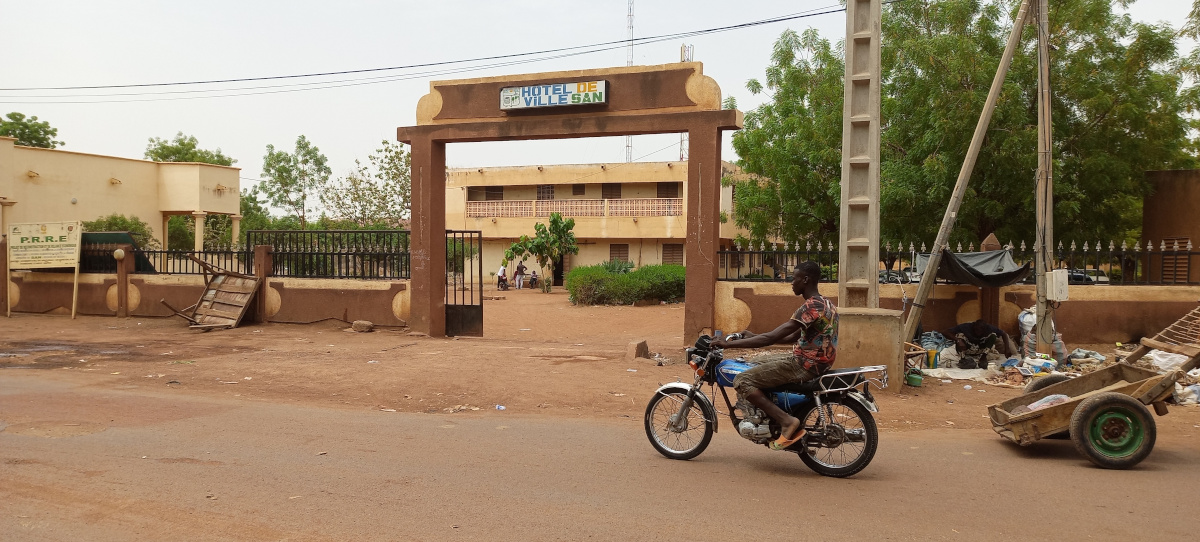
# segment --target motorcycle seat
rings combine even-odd
[[[850,385],[859,378],[858,373],[861,368],[857,367],[852,368],[832,369],[826,372],[819,377],[815,379],[803,382],[790,383],[767,390],[775,392],[788,392],[806,394],[811,393],[822,388],[821,383],[823,380],[829,382],[833,376],[832,380],[841,387]],[[846,377],[844,382],[836,382],[836,376],[847,373],[853,373],[853,375]]]

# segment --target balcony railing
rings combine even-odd
[[[556,212],[566,217],[601,217],[605,216],[622,217],[679,216],[683,215],[683,200],[679,198],[636,198],[632,199],[579,199],[531,200],[468,201],[466,209],[467,217],[471,218],[512,217],[546,217]]]

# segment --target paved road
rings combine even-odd
[[[707,452],[688,463],[662,459],[646,442],[639,419],[617,421],[561,418],[486,411],[431,415],[333,409],[186,395],[174,390],[113,386],[52,372],[5,370],[0,375],[0,538],[4,540],[671,540],[738,540],[787,538],[835,540],[898,539],[1025,540],[1029,539],[1180,540],[1195,537],[1195,492],[1200,480],[1200,455],[1194,435],[1163,436],[1150,458],[1133,471],[1108,471],[1090,467],[1065,440],[1019,449],[984,431],[942,430],[884,433],[875,462],[853,479],[839,480],[815,476],[794,456],[753,446],[726,430],[717,434]]]

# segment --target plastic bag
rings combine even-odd
[[[1200,384],[1196,384],[1184,387],[1176,382],[1174,395],[1176,402],[1181,405],[1195,404],[1200,403]]]
[[[1055,360],[1042,357],[1045,354],[1039,354],[1038,358],[1027,357],[1022,360],[1022,364],[1035,372],[1052,372],[1057,368],[1058,364]]]
[[[1191,358],[1180,354],[1175,354],[1158,350],[1151,350],[1147,356],[1151,358],[1151,362],[1160,373],[1165,373],[1176,369]]]
[[[1080,348],[1075,348],[1068,356],[1068,360],[1091,358],[1096,360],[1099,362],[1104,362],[1107,357],[1092,350],[1087,350]]]
[[[1035,402],[1028,405],[1028,408],[1032,411],[1034,411],[1050,407],[1055,405],[1064,403],[1070,400],[1069,396],[1061,394],[1053,394],[1045,397]]]

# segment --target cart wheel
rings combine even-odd
[[[1135,399],[1121,393],[1109,392],[1090,397],[1079,404],[1071,418],[1070,435],[1078,451],[1098,466],[1111,469],[1125,469],[1136,465],[1150,454],[1156,439],[1156,425],[1147,408]]]
[[[1045,388],[1051,385],[1072,379],[1070,377],[1064,374],[1051,374],[1046,376],[1034,379],[1028,383],[1024,389],[1024,393],[1028,394]]]

